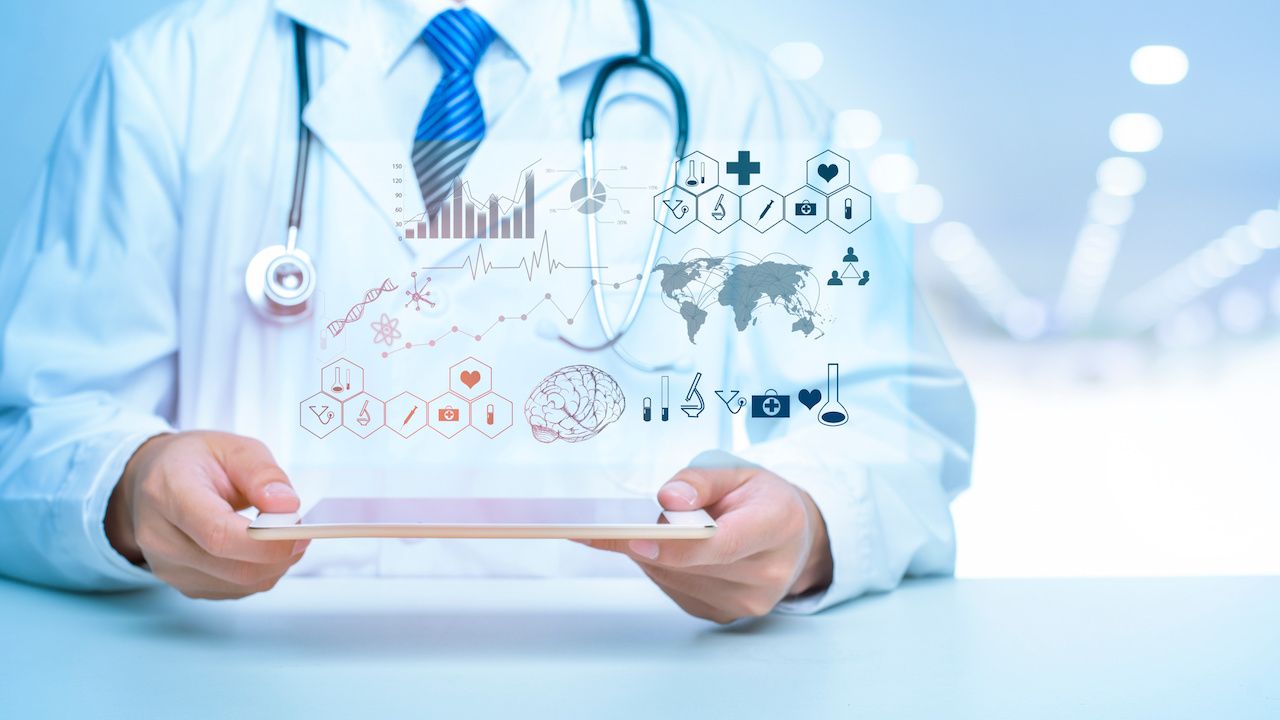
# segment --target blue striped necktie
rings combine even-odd
[[[429,217],[433,215],[446,197],[485,134],[484,114],[473,76],[476,66],[495,36],[494,31],[478,14],[467,8],[445,10],[432,19],[422,34],[427,46],[439,60],[443,74],[431,96],[416,129],[413,153],[413,163]]]

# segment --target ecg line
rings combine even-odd
[[[528,310],[518,315],[501,314],[488,326],[478,333],[466,330],[458,325],[451,325],[449,329],[424,343],[406,342],[402,347],[380,353],[384,359],[396,353],[420,347],[435,347],[445,338],[455,335],[470,336],[475,342],[480,342],[492,331],[499,326],[513,320],[526,321],[538,310],[545,305],[553,308],[569,325],[573,325],[594,290],[589,288],[578,303],[569,311],[554,300],[551,293],[546,293]],[[614,289],[618,289],[639,279],[634,277],[622,282],[608,283]]]
[[[461,264],[448,266],[424,266],[423,270],[465,270],[469,272],[474,282],[481,273],[487,274],[495,270],[523,270],[528,280],[532,281],[534,273],[545,265],[548,275],[559,269],[577,270],[582,269],[607,269],[608,266],[570,265],[562,262],[552,257],[547,233],[544,231],[541,245],[527,257],[521,258],[520,262],[514,265],[497,265],[487,259],[483,244],[478,245],[475,255],[469,255]]]

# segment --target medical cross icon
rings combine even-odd
[[[725,164],[725,170],[727,175],[737,175],[737,181],[739,185],[749,185],[751,182],[751,176],[760,172],[760,162],[751,160],[749,151],[743,150],[739,150],[737,161],[731,161]]]

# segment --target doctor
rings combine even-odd
[[[907,574],[950,573],[955,559],[949,501],[967,485],[973,416],[968,392],[911,291],[911,275],[887,231],[859,240],[860,253],[881,263],[861,302],[848,302],[821,341],[795,333],[708,327],[692,346],[653,290],[624,344],[634,352],[670,347],[724,388],[822,387],[827,361],[837,361],[850,423],[837,434],[812,422],[749,426],[723,408],[664,436],[631,414],[593,440],[569,447],[541,445],[517,425],[499,445],[482,437],[394,442],[388,435],[318,440],[298,428],[298,401],[314,392],[318,369],[341,354],[364,367],[366,388],[386,398],[405,388],[423,388],[459,358],[482,353],[494,367],[494,383],[517,402],[548,370],[581,361],[602,367],[637,399],[658,380],[607,352],[587,357],[519,325],[476,344],[379,357],[361,326],[338,339],[324,325],[389,276],[404,290],[411,269],[460,263],[475,241],[404,242],[387,199],[391,167],[413,168],[405,215],[430,208],[442,184],[463,176],[488,194],[534,159],[549,169],[578,166],[580,110],[595,71],[610,57],[635,52],[637,17],[632,2],[410,1],[202,0],[168,10],[113,46],[72,105],[32,201],[0,263],[0,573],[63,588],[108,590],[165,581],[191,597],[233,598],[268,589],[295,563],[312,573],[556,574],[615,572],[634,563],[689,613],[722,622],[779,609],[810,613],[869,591],[891,589]],[[241,509],[293,512],[301,501],[337,493],[610,495],[653,492],[668,509],[709,508],[722,530],[704,543],[413,543],[262,543],[246,539]],[[673,69],[688,91],[692,147],[725,158],[743,147],[759,148],[781,184],[803,185],[803,164],[829,137],[829,114],[808,95],[680,9],[653,8],[654,54]],[[314,138],[300,237],[324,286],[314,318],[294,326],[263,322],[243,295],[246,263],[262,247],[283,242],[300,112]],[[645,148],[672,147],[670,94],[651,78],[637,75],[610,82],[600,134]],[[530,286],[483,284],[466,273],[436,272],[431,281],[438,314],[405,312],[405,332],[433,333],[452,319],[482,321],[528,296]],[[293,23],[306,27],[312,94],[305,108],[297,105]],[[603,250],[609,267],[640,267],[646,234],[615,238]],[[703,243],[716,253],[754,247],[763,256],[778,239],[728,232]],[[666,154],[619,147],[615,161],[663,178]],[[418,143],[450,136],[459,126],[473,142],[424,163]],[[548,223],[557,252],[581,258],[582,226]],[[576,342],[600,342],[590,303],[570,329]],[[566,187],[538,176],[540,206],[565,199]],[[371,468],[407,467],[416,472],[364,481]],[[519,257],[530,246],[485,247]],[[605,299],[620,314],[630,298]]]

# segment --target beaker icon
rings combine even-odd
[[[819,409],[818,418],[820,423],[827,426],[839,426],[845,424],[848,420],[848,415],[846,410],[839,400],[839,368],[838,363],[828,363],[828,372],[826,401]]]

